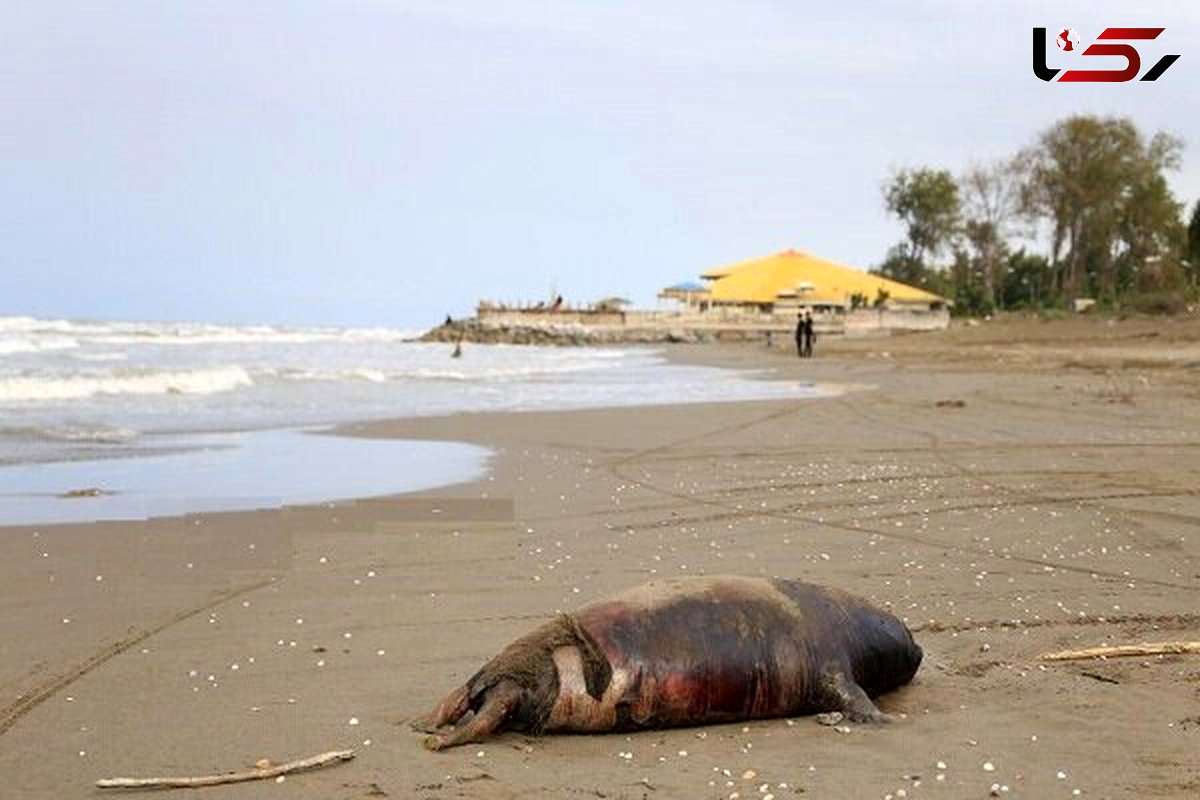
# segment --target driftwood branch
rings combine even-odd
[[[1038,659],[1045,661],[1062,661],[1120,657],[1143,656],[1174,654],[1200,654],[1200,641],[1174,641],[1134,645],[1104,646],[1075,650],[1068,650],[1043,654]]]
[[[97,788],[123,788],[136,789],[200,787],[273,778],[295,772],[314,769],[345,761],[353,758],[355,754],[353,750],[328,752],[308,758],[277,765],[218,775],[187,777],[117,778],[103,779],[96,782]]]

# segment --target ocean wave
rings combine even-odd
[[[99,362],[128,361],[129,357],[127,353],[119,352],[82,352],[71,354],[73,358],[84,361]]]
[[[346,330],[317,331],[266,329],[233,329],[215,330],[188,328],[178,328],[171,331],[137,332],[118,332],[107,334],[101,340],[106,343],[128,345],[159,345],[182,346],[225,344],[284,344],[349,343],[397,343],[412,340],[417,334],[405,331],[393,331],[386,335],[375,333],[369,334]]]
[[[0,438],[23,440],[118,444],[131,442],[139,436],[139,432],[134,429],[100,424],[95,425],[64,423],[56,425],[38,426],[34,425],[22,426],[0,427]]]
[[[255,377],[293,381],[351,382],[364,381],[375,383],[397,382],[417,380],[482,383],[515,381],[524,379],[559,376],[564,374],[595,371],[601,367],[593,363],[575,362],[576,363],[540,364],[523,367],[487,367],[474,370],[466,369],[459,370],[430,367],[414,367],[389,370],[375,367],[359,367],[335,369],[291,368],[271,368],[254,371]]]
[[[58,401],[83,399],[98,396],[188,394],[211,394],[229,391],[254,384],[251,378],[243,367],[230,366],[190,370],[142,370],[95,374],[79,374],[66,377],[35,377],[25,376],[0,378],[0,402]]]
[[[596,369],[595,365],[583,363],[552,365],[543,364],[526,367],[500,367],[486,368],[475,371],[432,368],[425,367],[403,370],[394,373],[394,377],[402,379],[416,379],[472,382],[509,381],[582,372],[590,372]]]
[[[48,329],[52,326],[67,323],[63,320],[41,320],[25,316],[13,316],[11,317],[0,317],[0,332],[24,332],[32,330]]]
[[[348,342],[381,343],[412,341],[422,333],[418,330],[377,327],[346,328],[326,327],[296,327],[269,325],[227,325],[211,323],[163,322],[98,322],[19,317],[0,317],[0,334],[11,333],[39,336],[64,334],[116,344],[163,344],[186,345],[269,343],[288,344],[304,344],[320,342]]]
[[[338,335],[341,340],[350,341],[387,342],[408,341],[414,341],[426,331],[415,329],[397,329],[381,327],[368,327],[366,328],[349,328],[341,329]]]
[[[43,335],[35,337],[26,336],[6,337],[0,338],[0,355],[9,355],[23,353],[29,353],[78,348],[81,344],[75,338],[58,335]]]
[[[7,333],[32,334],[87,334],[103,333],[111,325],[120,323],[79,322],[61,319],[42,319],[25,316],[16,316],[6,317],[0,316],[0,334]]]
[[[255,372],[256,376],[296,381],[365,381],[373,383],[386,383],[389,379],[389,375],[380,369],[364,367],[341,369],[276,368],[262,370]]]

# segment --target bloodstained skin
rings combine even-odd
[[[435,749],[475,740],[500,729],[599,732],[716,723],[841,709],[860,721],[885,718],[868,698],[911,681],[923,654],[901,621],[850,594],[794,580],[772,580],[731,576],[654,582],[588,606],[545,625],[513,643],[415,727],[432,732],[465,717],[467,725],[426,742]],[[567,649],[587,678],[565,676],[554,660]]]

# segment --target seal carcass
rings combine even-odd
[[[430,734],[425,746],[440,749],[476,741],[503,730],[531,732],[603,732],[707,724],[838,710],[854,721],[886,721],[870,698],[910,682],[920,664],[923,652],[897,617],[845,592],[796,580],[725,576],[656,581],[556,618],[510,644],[412,727]]]

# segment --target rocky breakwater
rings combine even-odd
[[[598,326],[538,324],[524,325],[503,323],[499,324],[482,323],[475,318],[443,324],[428,331],[420,337],[421,342],[461,342],[555,346],[595,346],[629,344],[689,343],[729,339],[728,333],[738,333],[737,339],[747,338],[743,332],[717,331],[702,331],[668,327]]]

